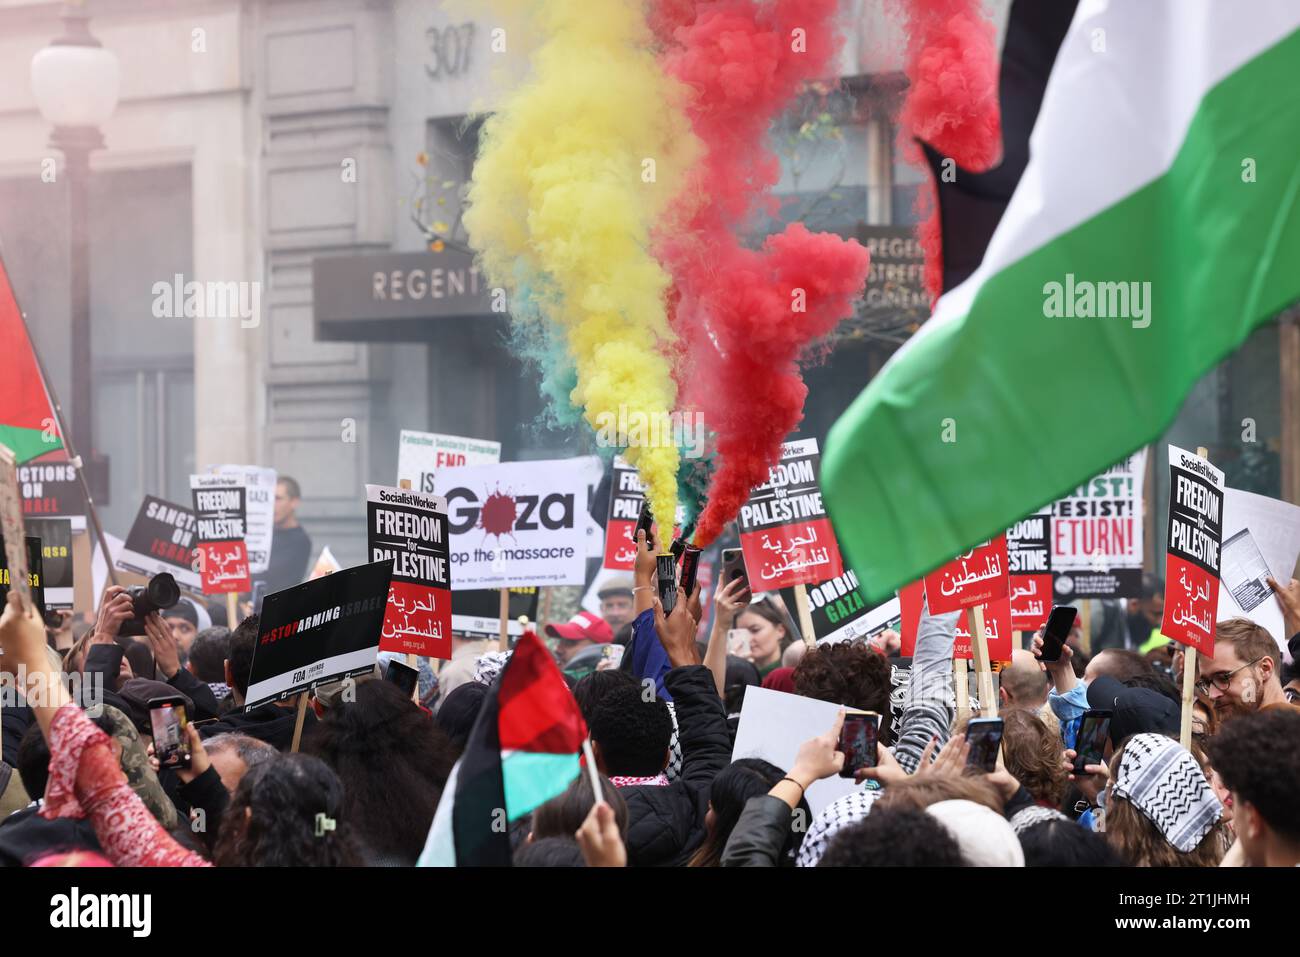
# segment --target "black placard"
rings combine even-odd
[[[375,664],[392,572],[391,559],[342,570],[268,596],[263,601],[257,643],[251,668],[245,711],[269,702],[284,699],[327,682],[368,672]]]

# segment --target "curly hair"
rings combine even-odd
[[[1291,709],[1278,708],[1241,716],[1225,723],[1209,746],[1210,758],[1224,785],[1241,800],[1253,805],[1272,830],[1289,841],[1300,842],[1300,806],[1295,798],[1300,791],[1300,714]]]
[[[808,651],[795,669],[792,678],[796,693],[802,696],[878,713],[881,717],[879,736],[882,743],[889,745],[893,740],[890,700],[892,689],[890,666],[884,656],[864,645],[853,643],[833,643],[819,646]]]
[[[1059,808],[1068,783],[1067,772],[1062,763],[1062,752],[1060,738],[1032,713],[1018,710],[1003,711],[1004,734],[1002,741],[1004,762],[1008,771],[1027,788],[1038,802],[1054,808]]]
[[[322,760],[306,754],[283,754],[274,760],[251,768],[241,781],[224,814],[213,858],[217,866],[359,866],[361,861],[347,822],[343,817],[343,784]]]
[[[367,681],[356,686],[356,701],[331,707],[304,738],[303,752],[321,758],[337,773],[345,788],[343,813],[368,857],[402,861],[413,866],[422,848],[454,760],[454,752],[444,733],[394,684],[387,681]]]
[[[634,681],[608,679],[602,683],[600,697],[585,699],[588,710],[584,714],[587,720],[591,738],[599,747],[605,770],[608,775],[653,776],[665,770],[673,725],[666,702],[656,695],[646,700],[641,685]],[[596,672],[593,676],[616,672]]]

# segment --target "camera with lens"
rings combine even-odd
[[[146,585],[129,587],[126,592],[131,596],[133,608],[133,617],[123,622],[119,631],[120,636],[141,636],[145,635],[144,618],[151,613],[168,609],[176,605],[180,598],[179,588],[173,576],[169,573],[159,573],[152,577]]]

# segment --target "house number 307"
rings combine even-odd
[[[432,27],[426,30],[429,58],[425,67],[427,75],[433,80],[460,75],[468,70],[470,51],[474,33],[474,22],[468,22],[457,26],[451,25],[442,28]]]

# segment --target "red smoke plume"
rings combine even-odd
[[[903,153],[911,161],[924,166],[924,156],[911,138],[922,140],[966,170],[983,172],[995,165],[1001,154],[1000,114],[998,107],[998,63],[994,25],[982,15],[980,0],[901,0],[908,40],[905,71],[910,84],[899,118]],[[926,256],[925,283],[933,299],[942,292],[942,248],[938,206],[933,193],[922,193],[917,206],[923,217],[917,234]]]
[[[775,202],[769,193],[780,177],[780,161],[766,144],[772,121],[800,92],[806,82],[825,75],[839,42],[832,27],[839,0],[657,0],[650,20],[663,45],[664,68],[690,88],[690,120],[705,149],[679,213],[679,231],[657,237],[656,251],[675,281],[673,323],[682,343],[679,372],[684,407],[699,411],[717,436],[717,465],[694,538],[700,546],[710,543],[779,459],[781,443],[801,420],[807,391],[796,362],[804,349],[848,315],[867,278],[868,254],[860,245],[831,234],[813,234],[798,222],[767,238],[760,250],[746,249],[737,237],[759,205],[771,211]]]

